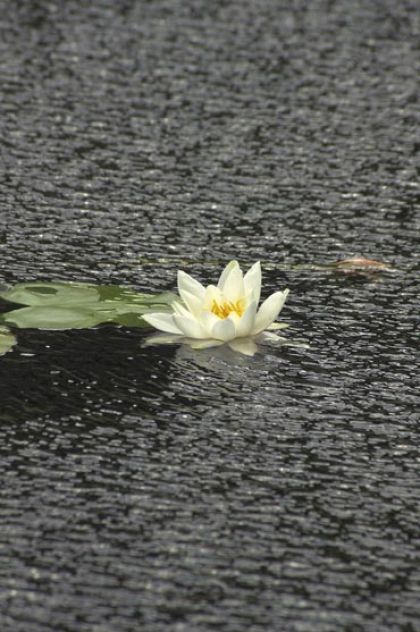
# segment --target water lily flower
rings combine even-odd
[[[222,272],[217,285],[204,286],[182,270],[178,272],[178,289],[180,298],[172,304],[172,313],[168,312],[147,313],[143,315],[144,320],[157,329],[170,335],[157,337],[152,342],[186,342],[195,348],[204,348],[228,343],[233,350],[252,356],[256,352],[255,338],[265,336],[271,340],[280,338],[274,334],[267,334],[266,329],[280,329],[287,325],[275,323],[290,290],[276,291],[264,301],[258,309],[261,287],[261,269],[260,262],[255,263],[244,276],[237,261],[231,261]]]

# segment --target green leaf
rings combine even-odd
[[[71,283],[45,283],[31,282],[33,283],[19,284],[5,291],[0,293],[0,297],[7,301],[19,304],[35,306],[36,305],[54,305],[90,303],[96,302],[100,300],[100,295],[98,290],[94,285]]]
[[[5,327],[0,326],[0,356],[10,351],[17,341],[15,336]]]
[[[118,286],[96,286],[100,297],[100,301],[115,301],[126,304],[133,305],[154,305],[152,307],[164,305],[169,306],[176,298],[175,294],[167,292],[157,295],[138,293],[131,289]]]
[[[113,323],[123,326],[128,327],[151,327],[147,322],[143,320],[140,313],[136,313],[127,309],[127,311],[117,314],[115,316],[112,320]]]
[[[118,286],[96,286],[89,284],[67,283],[32,282],[17,285],[0,293],[0,298],[9,302],[26,305],[27,306],[3,314],[0,318],[2,322],[21,328],[56,329],[89,328],[106,322],[132,327],[143,327],[148,326],[141,316],[147,311],[164,311],[169,309],[172,302],[176,298],[174,294],[168,293],[153,295],[138,293],[131,289]]]
[[[9,312],[2,315],[2,319],[6,324],[21,328],[32,328],[56,330],[79,328],[89,328],[97,325],[103,321],[103,314],[80,307],[60,307],[52,305],[50,306],[40,306],[26,307]]]

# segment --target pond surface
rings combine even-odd
[[[0,360],[0,624],[2,632],[265,631],[298,632],[416,631],[420,617],[418,356],[419,136],[420,30],[416,2],[329,2],[119,1],[13,2],[1,16],[2,184],[0,191],[0,284],[35,280],[116,283],[147,292],[173,291],[179,267],[210,284],[229,260],[237,257],[246,267],[260,258],[264,270],[263,295],[289,286],[290,294],[280,319],[290,324],[285,336],[308,347],[264,347],[251,359],[221,348],[199,352],[180,346],[146,347],[144,330],[103,326],[90,330],[64,331],[18,330],[18,345]],[[393,269],[365,275],[310,267],[357,255],[390,263]]]

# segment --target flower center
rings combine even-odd
[[[245,311],[244,306],[244,299],[240,299],[234,302],[230,302],[226,301],[222,303],[219,303],[214,299],[211,306],[211,312],[221,319],[226,319],[232,312],[236,313],[238,317],[241,317]]]

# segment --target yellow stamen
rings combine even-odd
[[[245,311],[244,306],[244,299],[240,299],[235,302],[230,302],[226,301],[220,304],[215,300],[213,300],[211,308],[211,312],[221,319],[226,319],[232,312],[236,313],[238,317],[241,317]]]

